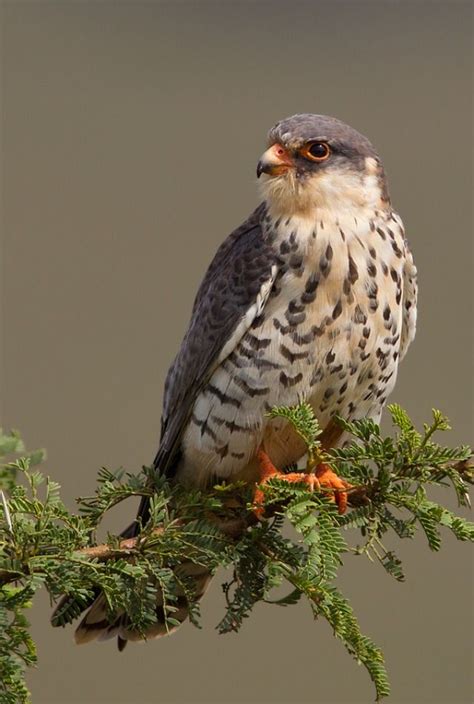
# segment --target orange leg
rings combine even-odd
[[[345,512],[347,507],[347,489],[350,488],[350,484],[339,477],[327,464],[323,463],[319,464],[314,473],[291,472],[286,474],[278,470],[273,464],[268,456],[263,450],[259,450],[257,455],[261,472],[259,482],[260,486],[274,476],[289,482],[306,482],[312,490],[329,489],[332,493],[333,497],[337,504],[340,515]],[[264,493],[258,484],[254,495],[254,500],[255,512],[258,517],[262,516],[264,512]]]

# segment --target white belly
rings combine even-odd
[[[402,261],[387,242],[374,233],[374,242],[372,247],[357,239],[331,238],[331,250],[327,235],[305,251],[305,256],[293,260],[298,266],[289,267],[276,283],[275,291],[265,306],[260,324],[247,332],[233,351],[215,371],[195,402],[192,418],[184,434],[181,471],[202,481],[209,476],[228,478],[240,473],[255,455],[270,422],[265,413],[274,405],[292,406],[303,400],[310,401],[322,428],[336,414],[346,418],[372,417],[378,420],[383,406],[396,381],[401,329],[401,279]]]

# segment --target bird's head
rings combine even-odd
[[[272,210],[278,215],[293,214],[308,214],[310,210],[320,209],[345,213],[360,208],[376,209],[386,207],[389,203],[385,177],[381,161],[369,140],[354,129],[333,117],[311,114],[298,114],[278,122],[268,133],[268,148],[261,157],[257,167],[257,177],[261,178],[261,188],[263,196]]]

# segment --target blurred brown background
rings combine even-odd
[[[197,285],[219,242],[256,206],[255,169],[269,127],[278,119],[302,110],[336,115],[367,134],[381,151],[389,175],[393,200],[403,216],[420,271],[420,316],[418,337],[403,366],[393,399],[404,405],[418,422],[429,419],[431,406],[441,407],[452,419],[451,443],[471,440],[473,388],[469,369],[472,356],[471,89],[471,4],[467,2],[287,2],[4,2],[2,6],[3,130],[3,424],[21,429],[29,447],[48,447],[48,472],[63,484],[66,500],[92,492],[98,466],[137,468],[151,460],[157,445],[163,378],[182,337]],[[32,616],[40,666],[29,678],[35,704],[57,703],[234,702],[372,702],[372,689],[365,672],[353,662],[323,623],[313,624],[308,607],[259,607],[238,636],[218,636],[213,629],[223,609],[218,582],[205,599],[203,632],[188,625],[170,639],[129,648],[120,656],[112,643],[76,648],[71,629],[53,631],[48,625],[49,607],[45,595],[38,598]],[[442,553],[431,555],[423,538],[400,546],[408,580],[401,586],[363,558],[349,557],[340,579],[366,630],[385,650],[393,685],[391,702],[464,704],[472,701],[472,552],[446,535]],[[124,506],[120,521],[128,521],[134,507]]]

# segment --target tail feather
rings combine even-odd
[[[53,627],[64,626],[70,623],[80,616],[85,610],[91,607],[91,611],[96,602],[99,606],[103,603],[103,612],[105,615],[105,602],[100,597],[100,591],[98,589],[88,600],[80,599],[76,597],[72,597],[66,594],[60,600],[56,606],[51,616],[51,622]],[[149,497],[142,497],[138,510],[136,519],[120,533],[120,538],[127,539],[135,537],[138,533],[141,526],[145,524],[149,516]],[[91,637],[86,641],[80,642],[87,642],[95,638]]]
[[[105,596],[98,591],[87,601],[66,595],[58,603],[51,617],[53,626],[63,626],[76,618],[87,609],[75,632],[75,640],[77,644],[85,644],[95,640],[102,641],[117,637],[118,648],[121,652],[129,641],[143,641],[171,634],[185,621],[189,614],[188,603],[184,592],[180,589],[175,603],[176,609],[172,615],[179,625],[170,626],[165,617],[162,594],[158,592],[155,612],[157,620],[143,631],[133,629],[126,614],[117,612],[111,620],[107,612]],[[175,567],[175,573],[181,579],[192,580],[192,591],[198,601],[204,594],[211,579],[211,573],[205,568],[188,561]],[[149,517],[149,497],[142,497],[136,519],[120,534],[123,539],[133,538],[138,534],[141,526],[145,525]]]
[[[108,618],[105,598],[102,594],[98,596],[85,614],[75,632],[75,640],[77,644],[85,644],[94,640],[105,641],[117,636],[119,650],[123,650],[128,641],[140,641],[152,639],[171,634],[185,621],[189,614],[188,603],[186,597],[180,589],[175,604],[176,610],[172,615],[179,625],[170,626],[165,617],[162,594],[158,592],[155,612],[156,621],[144,630],[139,631],[131,627],[128,617],[123,613],[117,613],[112,621]],[[175,567],[175,572],[180,579],[192,580],[193,591],[197,600],[203,597],[211,579],[211,573],[205,568],[190,562],[185,562]]]

